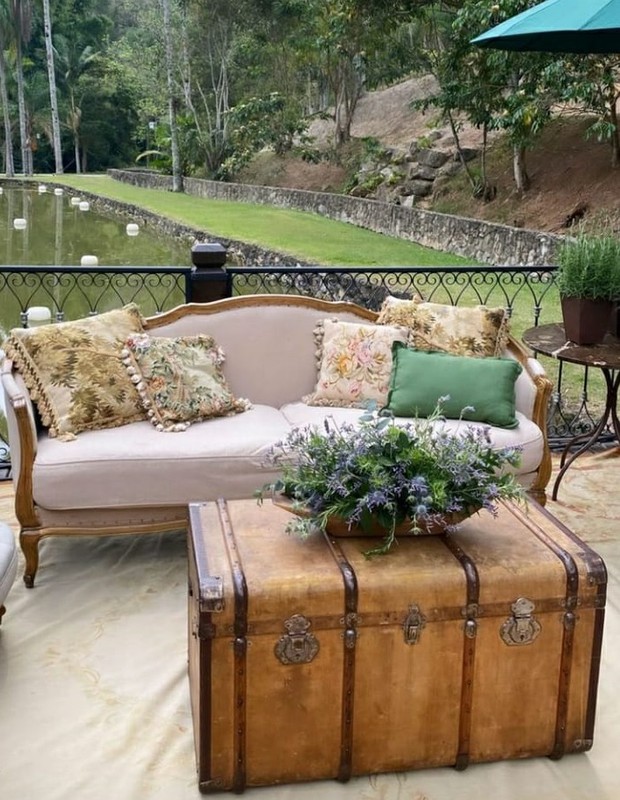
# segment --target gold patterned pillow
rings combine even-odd
[[[79,432],[94,429],[114,427],[145,418],[139,396],[124,367],[120,354],[124,341],[131,333],[143,330],[143,318],[135,304],[129,304],[123,308],[83,319],[67,322],[50,324],[31,329],[13,329],[5,343],[5,351],[22,375],[39,412],[43,424],[48,427],[50,436],[71,439]]]
[[[378,324],[405,325],[410,329],[409,344],[414,349],[447,352],[455,355],[481,357],[490,356],[499,356],[503,353],[508,335],[508,319],[504,308],[491,308],[481,305],[473,307],[463,307],[426,302],[402,301],[395,303],[386,301],[382,307],[377,322]]]
[[[325,319],[318,324],[314,333],[317,345],[318,378],[314,393],[304,397],[303,401],[310,405],[323,406],[362,407],[372,400],[383,406],[387,401],[392,365],[392,345],[394,341],[407,342],[408,332],[404,327],[363,324]]]
[[[237,399],[232,395],[221,369],[225,359],[224,353],[211,336],[202,335],[174,338],[152,337],[144,333],[128,336],[122,355],[128,373],[138,390],[147,415],[158,431],[185,431],[191,423],[214,417],[238,413],[252,407],[247,400]]]

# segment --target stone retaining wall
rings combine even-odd
[[[316,213],[332,219],[356,225],[377,232],[456,254],[476,262],[498,265],[545,265],[554,263],[554,250],[563,237],[545,233],[428,211],[351,196],[292,189],[257,186],[184,178],[184,191],[193,196],[259,204]],[[122,170],[109,170],[108,174],[115,179],[143,187],[171,189],[172,177],[142,171]]]

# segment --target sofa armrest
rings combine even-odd
[[[6,401],[5,406],[9,435],[9,442],[13,480],[15,491],[15,512],[22,528],[35,527],[40,525],[33,498],[33,469],[37,448],[37,431],[33,405],[23,382],[14,371],[12,361],[5,358],[0,371],[0,377]]]
[[[543,454],[536,478],[529,491],[533,498],[544,504],[546,498],[545,489],[551,477],[552,465],[547,433],[549,402],[553,386],[540,362],[531,356],[528,349],[510,335],[507,346],[508,354],[519,361],[523,367],[523,371],[517,382],[517,409],[528,416],[541,430],[544,440]]]

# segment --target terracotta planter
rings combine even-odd
[[[445,514],[441,519],[428,522],[420,521],[418,525],[419,529],[415,532],[411,530],[411,521],[406,520],[397,526],[395,532],[395,536],[434,535],[445,533],[447,527],[456,525],[481,509],[472,508],[458,513]],[[374,537],[385,536],[388,531],[376,522],[369,532],[356,525],[349,527],[348,521],[341,517],[331,516],[328,521],[326,527],[327,533],[334,537]],[[272,496],[273,504],[299,517],[306,518],[310,516],[310,512],[282,494]]]
[[[565,333],[568,340],[581,345],[589,345],[601,343],[609,329],[609,323],[614,305],[613,301],[605,300],[595,300],[572,297],[561,297],[561,303]]]

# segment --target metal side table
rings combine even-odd
[[[608,333],[601,345],[579,345],[567,340],[563,326],[557,322],[528,329],[523,333],[522,340],[534,351],[560,360],[587,367],[595,367],[601,370],[606,384],[606,401],[603,415],[593,430],[576,436],[568,442],[562,453],[560,461],[560,470],[553,485],[552,499],[556,500],[561,480],[575,459],[592,447],[599,439],[606,426],[610,423],[617,441],[620,442],[620,422],[618,416],[618,397],[620,382],[620,339]],[[577,450],[570,452],[575,445],[579,445]]]

